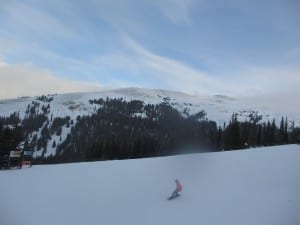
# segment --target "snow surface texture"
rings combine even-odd
[[[192,225],[204,224],[209,225],[300,225],[300,197],[299,193],[300,185],[300,145],[289,145],[266,148],[261,148],[239,151],[209,153],[131,160],[36,166],[27,169],[4,171],[0,171],[0,225],[62,225],[66,224],[79,225],[97,225],[101,224],[110,225],[156,225],[160,224],[175,225],[187,224]],[[171,201],[166,200],[175,188],[174,178],[179,178],[183,185],[183,191],[180,197]]]

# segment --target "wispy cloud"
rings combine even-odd
[[[0,50],[1,82],[13,82],[23,78],[16,75],[18,71],[28,75],[33,73],[38,83],[44,83],[36,77],[40,76],[43,81],[49,75],[53,80],[60,79],[67,89],[74,80],[80,80],[99,83],[103,85],[134,86],[179,90],[193,94],[208,94],[247,95],[255,93],[271,93],[280,90],[295,90],[300,86],[299,75],[299,32],[297,28],[298,14],[290,18],[277,1],[273,10],[268,10],[269,4],[263,3],[257,8],[257,1],[240,1],[232,0],[215,7],[214,1],[198,0],[167,0],[163,1],[125,0],[115,3],[109,0],[91,0],[85,1],[55,0],[41,3],[34,0],[29,0],[25,3],[19,0],[0,2]],[[284,32],[279,28],[282,25],[290,27]],[[10,79],[2,74],[6,66],[5,74],[13,74]],[[27,62],[32,62],[31,66],[23,66]],[[8,91],[6,87],[2,86],[2,90]],[[37,91],[43,91],[37,87]],[[278,21],[282,21],[280,26]]]
[[[164,56],[155,53],[145,48],[137,42],[128,36],[123,35],[123,42],[126,47],[126,51],[113,53],[106,55],[95,56],[92,62],[107,71],[111,71],[117,68],[125,74],[130,74],[136,82],[143,86],[155,88],[156,87],[164,87],[169,89],[178,90],[193,94],[223,93],[225,91],[232,90],[232,94],[237,92],[240,88],[233,89],[233,85],[231,85],[227,82],[223,82],[210,74],[200,71],[180,61]],[[125,82],[128,77],[124,77],[123,82]],[[123,80],[121,76],[119,80]]]
[[[195,1],[193,0],[165,0],[163,1],[157,1],[160,8],[163,13],[168,19],[174,23],[183,23],[190,24],[192,21],[191,14],[190,16],[190,11],[195,3]]]
[[[285,55],[286,58],[291,59],[300,59],[300,47],[298,47],[296,48],[290,49]]]
[[[2,10],[7,14],[9,20],[15,22],[11,26],[16,32],[20,32],[24,31],[28,35],[37,35],[42,36],[46,38],[56,37],[61,38],[70,38],[77,37],[77,33],[64,23],[62,19],[57,17],[45,10],[40,7],[36,7],[31,4],[25,4],[18,2],[13,2],[13,3],[5,5]]]
[[[140,71],[144,70],[149,72],[156,79],[166,84],[171,87],[176,89],[181,88],[186,91],[197,90],[200,92],[205,93],[210,90],[214,89],[217,91],[219,82],[206,74],[195,69],[179,61],[158,55],[144,48],[133,40],[128,37],[124,39],[126,44],[136,55],[135,62],[136,60],[141,67]]]
[[[32,96],[44,94],[55,93],[81,92],[86,91],[99,91],[102,87],[99,85],[86,82],[82,82],[74,80],[61,78],[54,75],[48,71],[35,68],[29,63],[20,65],[21,64],[15,64],[13,65],[0,61],[0,99],[7,98],[13,98],[23,96]]]
[[[300,84],[300,71],[296,68],[291,67],[287,66],[275,65],[273,67],[249,65],[237,71],[227,78],[228,80],[237,86],[242,87],[242,91],[244,89],[240,94],[247,96],[256,95],[278,95],[280,94],[298,92]]]
[[[93,66],[98,66],[114,77],[112,71],[117,68],[123,73],[131,75],[137,84],[152,87],[164,87],[170,89],[183,91],[192,94],[223,94],[235,96],[250,96],[280,93],[291,91],[296,91],[300,85],[300,80],[299,71],[293,68],[278,66],[271,67],[254,65],[250,64],[236,65],[235,70],[230,73],[220,75],[204,72],[178,60],[157,54],[144,47],[139,43],[128,36],[124,35],[122,39],[127,50],[108,54],[95,56],[92,61]],[[123,78],[119,76],[119,83],[126,82],[128,76]]]

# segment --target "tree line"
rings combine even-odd
[[[138,100],[127,101],[120,99],[101,98],[88,101],[93,105],[97,105],[98,110],[95,114],[87,116],[78,116],[75,122],[68,117],[62,118],[53,118],[50,114],[50,105],[38,111],[38,104],[34,102],[28,106],[25,118],[21,121],[17,112],[7,117],[0,117],[0,157],[17,147],[20,142],[25,142],[24,147],[29,147],[35,150],[47,150],[47,144],[53,135],[61,136],[61,131],[63,126],[71,127],[71,132],[67,135],[66,139],[59,144],[53,142],[52,147],[56,148],[57,155],[48,157],[41,156],[35,159],[35,163],[54,163],[122,159],[161,156],[177,154],[210,151],[225,151],[253,147],[277,145],[281,144],[296,143],[300,135],[300,129],[293,126],[288,126],[288,118],[282,118],[278,127],[275,120],[262,123],[260,115],[249,115],[248,121],[238,121],[238,114],[233,114],[231,120],[219,127],[216,122],[207,119],[206,114],[203,110],[191,115],[187,113],[183,115],[175,108],[166,101],[159,104],[147,104]]]

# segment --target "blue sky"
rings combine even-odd
[[[211,94],[244,95],[282,93],[297,93],[300,85],[300,2],[296,0],[269,0],[265,1],[249,0],[166,0],[162,1],[130,0],[115,1],[105,0],[92,0],[82,1],[60,0],[43,1],[33,0],[13,0],[7,1],[0,1],[0,98],[39,94],[46,92],[60,92],[98,90],[108,88],[135,86],[139,87],[158,88],[181,91],[193,94]]]

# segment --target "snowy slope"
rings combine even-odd
[[[95,105],[89,104],[89,100],[109,97],[110,98],[122,98],[128,101],[135,99],[144,101],[146,103],[157,104],[166,100],[181,112],[183,112],[185,108],[189,114],[194,114],[204,109],[207,113],[208,119],[213,120],[221,124],[229,121],[233,113],[239,113],[241,120],[247,119],[250,112],[257,112],[262,115],[264,120],[271,120],[274,118],[278,121],[289,112],[287,108],[283,109],[279,107],[277,110],[272,109],[261,103],[256,102],[252,99],[248,102],[244,99],[237,99],[221,95],[201,96],[193,96],[178,92],[151,89],[129,88],[124,88],[108,91],[89,93],[77,93],[53,95],[54,100],[49,103],[40,101],[40,107],[50,105],[50,114],[54,117],[61,117],[70,116],[73,120],[79,115],[90,115],[96,111]],[[24,118],[27,105],[36,100],[36,97],[27,97],[23,98],[6,100],[0,100],[0,116],[8,116],[14,112],[18,112],[21,118]],[[296,125],[300,124],[300,118],[298,110],[289,118],[296,121]]]
[[[224,122],[228,124],[233,113],[238,113],[238,119],[242,121],[249,120],[249,114],[255,114],[263,116],[261,122],[271,121],[275,118],[278,126],[282,116],[288,115],[290,121],[295,120],[295,126],[300,126],[300,108],[290,113],[287,108],[279,107],[275,108],[263,103],[259,101],[232,98],[220,95],[204,96],[193,96],[182,93],[162,90],[134,88],[123,88],[114,90],[91,93],[76,93],[55,95],[49,96],[54,99],[50,102],[39,101],[36,97],[28,97],[16,99],[4,100],[0,100],[0,116],[8,116],[16,111],[22,120],[26,114],[27,106],[34,101],[40,104],[38,107],[40,114],[42,111],[42,107],[50,106],[48,115],[49,127],[53,124],[51,118],[62,118],[69,116],[75,123],[69,127],[62,127],[62,138],[52,134],[51,140],[48,141],[46,150],[35,151],[34,157],[56,155],[56,147],[52,147],[54,141],[58,145],[64,141],[71,130],[72,126],[75,126],[77,116],[91,115],[97,111],[100,105],[90,104],[89,100],[104,98],[121,98],[127,101],[134,100],[140,100],[147,104],[158,104],[162,102],[167,102],[179,111],[183,116],[192,115],[204,110],[207,114],[207,119],[216,121],[218,125],[223,126]],[[42,127],[36,132],[31,135],[32,138],[36,133],[40,138]],[[144,117],[144,113],[134,115]]]
[[[66,224],[79,225],[97,225],[101,224],[110,225],[152,225],[165,224],[180,225],[184,224],[195,225],[203,224],[210,225],[300,225],[300,197],[299,193],[300,185],[300,146],[293,145],[239,151],[195,154],[160,158],[70,164],[35,166],[29,169],[0,171],[0,225],[62,225]],[[183,192],[181,197],[172,201],[165,200],[174,189],[174,178],[179,178],[183,184]]]

